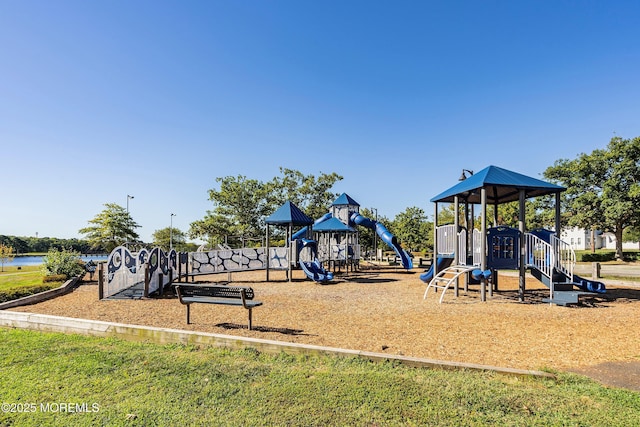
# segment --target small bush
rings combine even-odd
[[[43,276],[43,283],[60,282],[64,282],[69,278],[65,275],[61,274],[56,274],[58,275],[53,275]]]
[[[595,253],[587,252],[581,252],[577,251],[576,254],[576,261],[581,262],[600,262],[615,261],[615,251],[599,251]],[[624,251],[623,254],[623,259],[626,261],[638,261],[638,251]]]
[[[600,262],[615,261],[615,252],[597,252],[595,253],[582,253],[581,256],[577,256],[577,261],[586,262]]]
[[[67,278],[74,277],[84,272],[84,264],[80,258],[80,253],[70,250],[65,249],[61,251],[52,248],[43,259],[43,272],[45,276],[58,275],[63,275]]]
[[[0,303],[28,296],[49,290],[57,287],[57,284],[50,284],[48,285],[44,285],[32,286],[10,289],[5,290],[0,292]]]

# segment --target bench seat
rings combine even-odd
[[[222,299],[215,297],[205,297],[200,296],[196,297],[182,297],[182,304],[199,303],[203,303],[224,305],[239,306],[243,307],[244,306],[241,300],[233,299]],[[261,301],[248,300],[244,301],[246,306],[251,308],[259,306],[263,304]]]
[[[187,310],[186,316],[187,324],[190,324],[190,305],[196,303],[212,304],[243,307],[248,310],[248,329],[252,330],[252,309],[263,304],[261,301],[253,300],[254,294],[253,289],[249,287],[234,287],[215,284],[198,285],[192,284],[175,284],[175,291],[181,303],[186,306]]]

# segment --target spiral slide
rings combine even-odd
[[[298,239],[300,243],[298,245],[298,258],[300,258],[300,252],[305,248],[310,248],[312,253],[312,258],[315,260],[310,262],[306,261],[299,261],[299,264],[302,269],[309,278],[317,282],[326,282],[332,280],[334,276],[332,272],[325,270],[317,258],[317,243],[315,240],[305,239]]]

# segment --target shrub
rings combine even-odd
[[[68,278],[66,275],[62,274],[51,274],[53,275],[43,276],[43,283],[60,282],[65,282]]]
[[[65,249],[59,251],[55,249],[50,249],[46,256],[43,259],[43,272],[45,276],[58,275],[63,275],[67,278],[74,277],[84,272],[84,265],[80,258],[80,254],[74,251]]]
[[[55,288],[57,284],[51,285],[52,284],[43,285],[22,287],[0,291],[0,303],[28,296],[48,290]]]
[[[576,254],[576,260],[579,262],[600,262],[615,261],[615,251],[600,251],[595,253],[578,251]],[[623,254],[623,259],[626,261],[638,261],[638,251],[624,251]]]
[[[598,262],[615,261],[615,252],[597,252],[595,253],[581,253],[581,259],[578,259],[578,261],[587,262]]]

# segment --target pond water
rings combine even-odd
[[[28,266],[39,265],[43,263],[44,256],[16,256],[14,259],[4,263],[4,266]],[[95,262],[102,261],[107,261],[108,255],[98,255],[83,255],[79,258],[85,262],[92,260]]]

